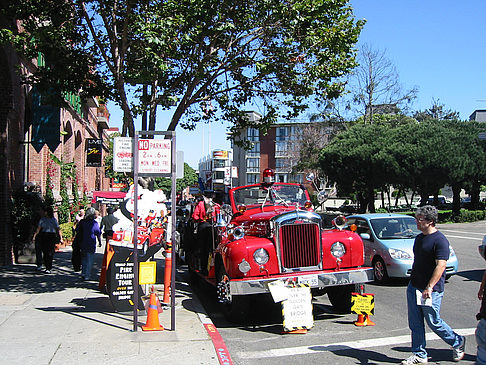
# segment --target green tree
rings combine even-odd
[[[60,1],[54,0],[9,0],[12,15],[23,22],[24,32],[4,28],[0,34],[15,45],[20,53],[34,57],[40,52],[44,55],[47,67],[35,71],[29,81],[57,91],[82,91],[83,95],[111,95],[124,111],[122,135],[134,135],[134,115],[149,103],[152,110],[159,104],[164,108],[173,108],[173,115],[167,130],[175,130],[177,125],[191,129],[197,122],[221,119],[232,123],[229,132],[233,136],[250,123],[244,116],[241,109],[246,105],[259,105],[267,113],[256,127],[264,130],[281,115],[295,116],[307,107],[309,96],[321,102],[337,97],[343,90],[342,76],[355,66],[353,49],[364,22],[355,20],[347,0],[302,0],[298,1],[238,0],[169,0],[165,1],[127,0]],[[145,92],[137,93],[137,86],[150,84],[152,89],[148,99],[138,99]],[[128,101],[132,91],[135,91],[133,105]]]
[[[176,179],[176,192],[180,192],[187,187],[194,184],[198,182],[198,177],[194,169],[190,167],[187,163],[184,163],[184,174],[183,178]],[[170,178],[154,178],[154,185],[155,189],[163,190],[166,196],[170,196],[172,188],[172,182]]]
[[[390,129],[384,124],[372,124],[365,125],[357,124],[337,136],[321,152],[319,156],[319,162],[322,169],[331,182],[337,183],[339,194],[351,195],[355,192],[359,203],[360,211],[375,212],[374,202],[375,189],[384,189],[387,181],[387,172],[386,167],[390,156],[383,152],[383,147],[389,143],[387,131]]]

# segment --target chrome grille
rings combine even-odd
[[[319,225],[314,223],[300,223],[298,224],[281,225],[279,234],[281,258],[281,265],[285,268],[290,269],[308,267],[317,267],[319,264],[321,259],[320,248],[320,232]]]

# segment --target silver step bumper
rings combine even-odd
[[[337,286],[351,284],[359,284],[369,282],[374,280],[373,268],[362,268],[360,269],[355,269],[325,272],[295,272],[276,276],[252,279],[234,279],[230,281],[230,287],[231,295],[245,295],[270,293],[268,283],[278,280],[300,282],[314,282],[311,288],[322,288],[332,286]],[[315,278],[317,275],[317,284],[315,284]]]

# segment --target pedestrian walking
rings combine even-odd
[[[113,226],[120,220],[113,215],[114,211],[114,208],[110,207],[108,207],[107,211],[107,215],[102,218],[101,221],[101,227],[103,234],[103,236],[106,240],[106,244],[108,244],[109,238],[110,240],[113,236]]]
[[[477,344],[477,348],[476,365],[486,365],[486,297],[484,292],[486,284],[486,270],[483,274],[483,276],[478,293],[478,297],[481,302],[480,312],[476,316],[479,321],[476,330],[475,335]]]
[[[42,252],[45,269],[44,273],[50,274],[52,269],[52,265],[55,249],[55,245],[63,240],[59,225],[57,220],[54,216],[54,212],[51,206],[44,207],[44,215],[40,220],[36,231],[33,238],[35,242],[39,236],[39,242]]]
[[[36,258],[36,270],[41,271],[42,269],[43,261],[43,257],[41,239],[41,235],[39,234],[34,234],[33,238],[35,246]],[[39,214],[40,214],[40,218],[45,217],[45,209],[42,207],[40,207]]]
[[[86,210],[85,217],[77,224],[76,231],[77,234],[81,232],[81,241],[82,271],[81,275],[83,280],[90,280],[92,268],[94,260],[94,256],[96,249],[96,244],[97,242],[101,243],[101,233],[100,228],[96,219],[96,214],[95,209],[90,207]]]
[[[416,238],[413,246],[414,258],[410,280],[407,290],[408,320],[412,343],[411,349],[413,354],[408,358],[402,361],[402,364],[415,364],[428,363],[424,321],[443,340],[452,347],[452,361],[460,361],[465,355],[465,337],[457,334],[440,316],[441,302],[444,294],[445,274],[446,263],[450,253],[448,240],[436,227],[438,212],[434,206],[427,205],[416,209],[416,221],[417,227],[421,232]]]
[[[75,217],[75,225],[77,225],[85,216],[85,211],[82,207],[78,212]]]

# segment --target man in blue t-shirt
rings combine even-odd
[[[412,356],[402,361],[402,364],[413,364],[428,363],[426,344],[424,319],[436,334],[452,347],[453,353],[453,361],[460,361],[465,355],[465,337],[454,332],[450,326],[440,318],[440,307],[444,292],[445,274],[446,263],[449,257],[449,243],[447,239],[435,226],[438,219],[438,212],[435,207],[427,205],[416,209],[416,221],[417,227],[422,233],[417,236],[414,243],[414,260],[410,282],[407,288],[408,319],[412,340]]]

